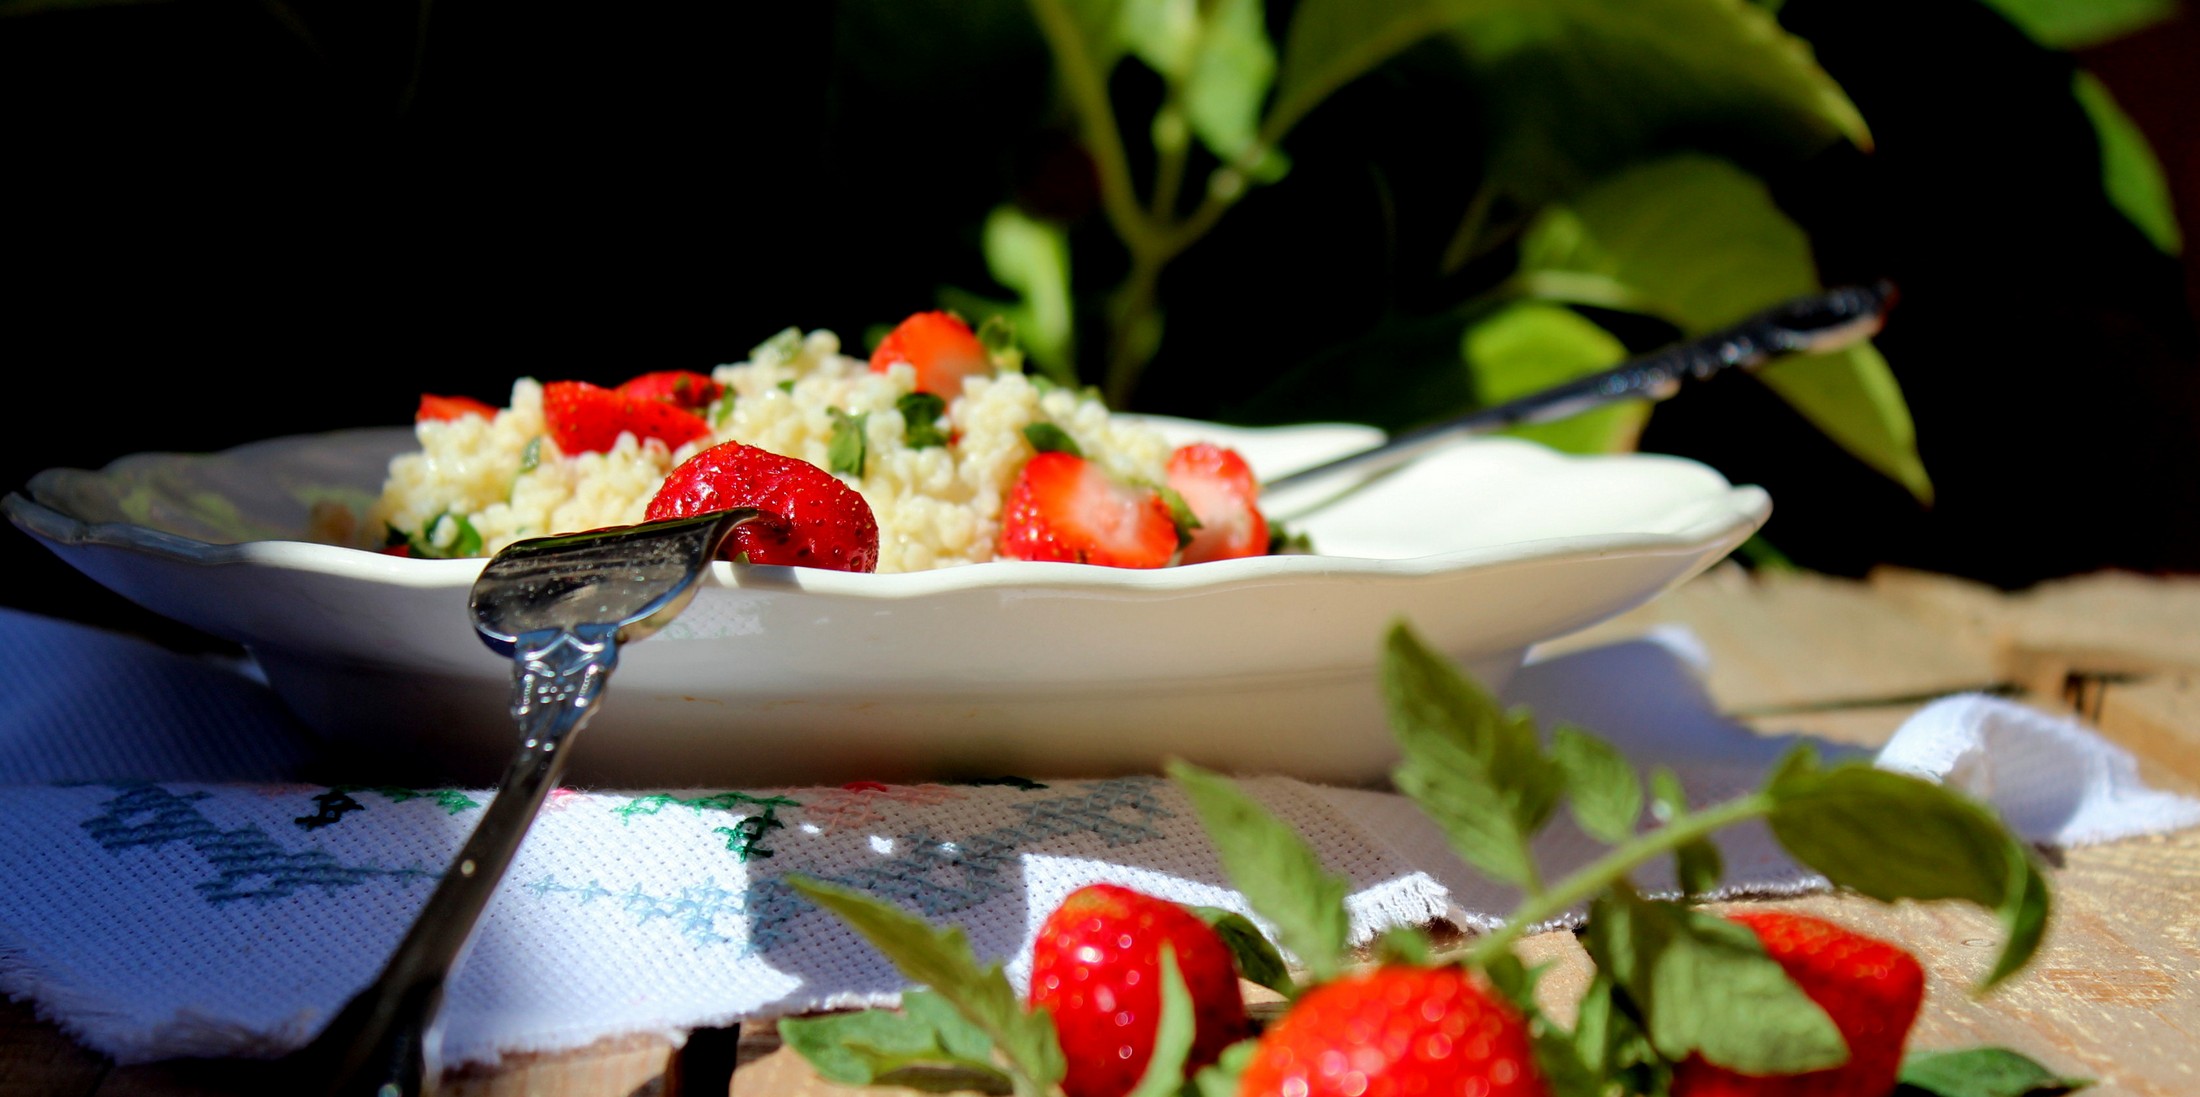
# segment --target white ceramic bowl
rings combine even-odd
[[[1651,455],[1572,459],[1521,441],[1469,440],[1321,502],[1275,500],[1320,554],[1262,557],[1143,572],[1056,563],[998,562],[893,576],[721,563],[690,609],[662,633],[625,649],[600,714],[581,737],[570,773],[577,784],[727,787],[966,776],[1067,777],[1150,771],[1171,754],[1226,769],[1349,783],[1380,779],[1395,758],[1375,680],[1381,634],[1398,617],[1499,689],[1531,645],[1627,610],[1716,562],[1766,520],[1769,498],[1693,462]],[[213,455],[138,454],[98,471],[48,469],[5,503],[10,518],[92,578],[155,611],[246,646],[284,699],[311,725],[403,778],[488,782],[510,752],[509,666],[476,639],[465,607],[481,560],[411,560],[299,540],[315,500],[366,501],[378,488],[389,456],[412,445],[409,429],[392,428],[276,439]],[[1153,419],[1166,433],[1235,445],[1266,478],[1372,443],[1372,430],[1334,425],[1253,430]]]

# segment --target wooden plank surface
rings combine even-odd
[[[2200,790],[2200,579],[2151,580],[2125,575],[2090,576],[2011,595],[1944,576],[1884,571],[1863,582],[1796,573],[1756,577],[1723,567],[1626,616],[1552,645],[1553,650],[1591,646],[1661,628],[1687,630],[1708,656],[1708,689],[1721,707],[1764,733],[1805,733],[1863,746],[1881,744],[1926,698],[1972,688],[2014,693],[2045,709],[2078,711],[2136,754],[2150,782],[2186,791]],[[1982,999],[1968,993],[1999,937],[1986,915],[1945,904],[1885,906],[1852,896],[1819,896],[1783,901],[1902,943],[1918,954],[1930,974],[1928,1007],[1914,1038],[1920,1048],[1996,1043],[2019,1048],[2058,1070],[2098,1078],[2102,1094],[2200,1095],[2200,832],[2190,832],[2063,851],[2051,873],[2060,904],[2038,962],[2010,985]],[[685,1050],[648,1040],[614,1041],[565,1055],[519,1058],[499,1070],[454,1076],[445,1091],[476,1097],[630,1097],[729,1092],[744,1097],[827,1097],[844,1091],[818,1079],[762,1025],[697,1034]],[[158,1065],[117,1069],[78,1047],[21,1003],[0,1003],[0,1093],[42,1097],[173,1097],[248,1091],[220,1073]],[[1547,1005],[1564,1018],[1589,976],[1588,960],[1569,934],[1546,934],[1523,942],[1523,950],[1556,964],[1542,989]]]

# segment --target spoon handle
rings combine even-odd
[[[572,629],[547,629],[520,636],[515,652],[513,713],[523,740],[498,784],[498,792],[376,981],[352,999],[306,1053],[318,1062],[331,1095],[382,1097],[419,1094],[438,1073],[431,1033],[447,981],[549,791],[557,786],[570,754],[570,740],[588,720],[617,660],[616,625],[587,625]]]
[[[1730,327],[1537,393],[1403,432],[1378,445],[1270,480],[1262,486],[1264,492],[1280,492],[1345,472],[1372,474],[1404,464],[1461,436],[1556,420],[1625,399],[1663,400],[1674,394],[1686,380],[1702,380],[1730,368],[1754,369],[1776,357],[1795,352],[1821,353],[1847,346],[1876,334],[1896,295],[1891,283],[1846,287],[1792,300]]]

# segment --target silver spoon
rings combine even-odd
[[[1476,410],[1396,434],[1380,444],[1274,478],[1261,486],[1265,494],[1281,493],[1349,472],[1370,475],[1403,465],[1459,437],[1561,419],[1625,399],[1667,400],[1687,381],[1700,381],[1731,368],[1751,370],[1790,353],[1825,353],[1877,335],[1897,297],[1894,285],[1884,281],[1868,286],[1846,286],[1790,300],[1727,328],[1626,362],[1618,366],[1502,404]]]
[[[589,719],[617,661],[618,645],[648,636],[670,621],[691,601],[720,546],[735,527],[758,516],[755,508],[738,508],[693,517],[524,541],[509,546],[487,562],[469,600],[476,630],[488,647],[514,659],[513,713],[522,741],[498,785],[497,794],[375,982],[353,998],[312,1043],[284,1061],[302,1087],[329,1093],[403,1097],[424,1092],[438,1076],[433,1028],[446,982],[548,792],[558,785],[574,736]]]

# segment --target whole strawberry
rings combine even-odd
[[[1786,1097],[1885,1097],[1893,1091],[1907,1036],[1923,997],[1923,973],[1916,959],[1900,948],[1815,917],[1783,911],[1755,911],[1728,916],[1756,933],[1766,950],[1806,995],[1828,1013],[1850,1048],[1850,1059],[1838,1067],[1797,1075],[1766,1077],[1743,1075],[1692,1056],[1676,1069],[1672,1091],[1675,1097],[1751,1097],[1776,1094]]]
[[[1170,945],[1194,1005],[1196,1038],[1186,1064],[1187,1072],[1212,1063],[1225,1047],[1251,1034],[1230,949],[1210,926],[1178,905],[1115,885],[1097,884],[1072,892],[1043,922],[1035,942],[1029,999],[1032,1008],[1051,1012],[1068,1067],[1062,1086],[1068,1097],[1121,1097],[1135,1087],[1152,1056],[1161,1003],[1161,945]]]
[[[705,449],[672,470],[646,509],[647,520],[677,518],[749,505],[761,510],[760,518],[738,526],[722,551],[729,557],[741,556],[751,563],[802,566],[857,572],[875,572],[879,555],[879,532],[873,511],[861,495],[816,465],[737,442],[727,442]]]
[[[1543,1097],[1548,1092],[1533,1059],[1529,1035],[1519,1015],[1464,968],[1388,965],[1325,983],[1306,993],[1263,1035],[1240,1081],[1239,1097],[1395,1097],[1475,1094],[1481,1097]]]

